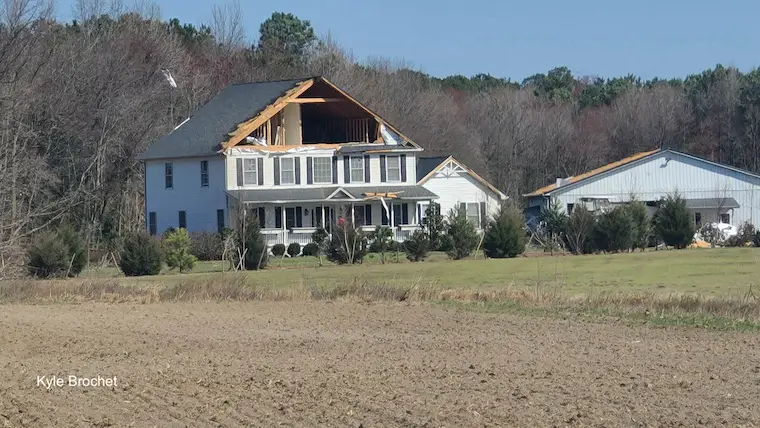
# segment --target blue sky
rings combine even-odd
[[[747,71],[760,64],[760,27],[756,23],[760,10],[760,2],[749,0],[724,0],[720,2],[701,0],[641,0],[637,1],[565,0],[523,1],[495,0],[394,0],[372,1],[330,0],[241,0],[249,38],[255,40],[260,23],[275,11],[289,12],[310,21],[319,35],[330,33],[335,40],[361,61],[369,57],[382,57],[405,61],[414,68],[436,76],[485,73],[520,81],[526,77],[562,65],[569,67],[575,75],[621,76],[632,73],[647,79],[654,77],[684,77],[721,63]],[[212,2],[200,0],[158,0],[163,19],[177,17],[182,21],[197,24],[209,21]],[[71,19],[73,0],[58,0],[57,13],[61,19]]]

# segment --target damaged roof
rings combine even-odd
[[[238,124],[256,116],[284,93],[309,78],[288,80],[248,83],[231,85],[220,92],[199,109],[184,123],[149,147],[140,157],[141,160],[181,157],[207,156],[217,154],[221,142],[229,138],[229,133],[235,131]]]

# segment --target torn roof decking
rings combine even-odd
[[[345,103],[351,103],[401,138],[403,144],[419,150],[419,146],[393,126],[345,92],[322,77],[307,78],[277,81],[237,84],[227,87],[205,104],[180,126],[160,139],[140,155],[141,160],[184,157],[210,156],[235,146],[279,112],[291,101],[306,94],[322,94],[316,90],[328,91],[333,96],[345,97]],[[394,149],[405,145],[375,144],[376,149]]]

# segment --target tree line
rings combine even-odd
[[[128,9],[117,1],[77,0],[75,21],[57,22],[48,0],[7,0],[0,5],[0,110],[0,277],[11,275],[24,265],[24,251],[33,237],[55,225],[68,224],[84,237],[88,248],[105,248],[109,238],[144,228],[143,171],[137,155],[175,127],[218,92],[231,83],[323,75],[346,90],[426,148],[426,154],[454,155],[514,198],[553,181],[656,146],[674,148],[760,173],[760,70],[743,73],[734,68],[719,66],[681,79],[644,81],[632,75],[609,79],[574,75],[563,66],[518,82],[490,75],[434,77],[387,59],[357,60],[329,36],[320,39],[309,21],[280,11],[259,24],[244,22],[238,2],[214,7],[210,23],[198,26],[174,19],[161,20],[152,4],[143,1]],[[169,71],[178,85],[168,85],[163,71]],[[258,29],[254,44],[245,40]]]

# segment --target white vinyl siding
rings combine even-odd
[[[243,183],[245,186],[252,185],[258,185],[257,159],[253,158],[248,159],[243,159]]]
[[[364,158],[359,156],[355,156],[350,158],[350,175],[351,173],[350,182],[357,183],[364,182]]]
[[[316,157],[312,159],[313,165],[313,180],[315,184],[323,184],[332,183],[332,157]]]
[[[295,177],[294,158],[280,158],[280,176],[282,185],[291,185],[295,184]]]
[[[401,182],[401,171],[400,156],[388,156],[386,159],[387,181],[390,182]]]

